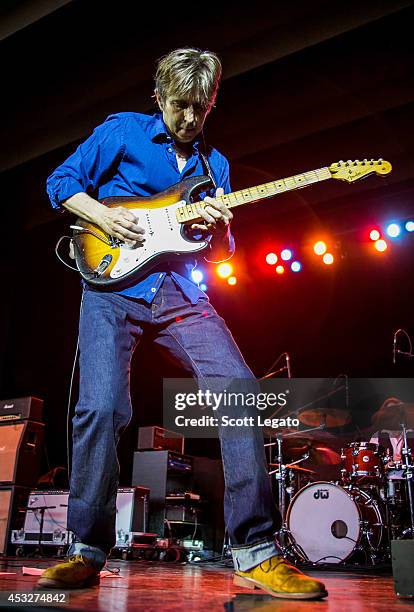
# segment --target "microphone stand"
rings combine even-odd
[[[412,351],[412,344],[411,339],[409,335],[405,330],[400,328],[394,333],[393,340],[393,364],[396,365],[396,357],[399,353],[399,355],[403,355],[409,358],[414,358],[414,354]],[[404,334],[408,341],[409,347],[409,351],[402,351],[397,348],[397,339],[400,334]]]
[[[39,554],[42,558],[43,554],[42,541],[44,521],[44,514],[46,509],[53,509],[57,507],[55,506],[40,506],[36,507],[27,507],[27,510],[30,511],[34,512],[38,510],[40,511],[40,518],[39,533],[38,546]]]

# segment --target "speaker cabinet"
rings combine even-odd
[[[43,516],[43,527],[41,545],[62,546],[72,543],[72,535],[67,530],[67,511],[69,492],[65,490],[36,490],[31,492],[25,505],[29,508],[19,527],[12,527],[10,542],[14,545],[37,545],[39,541],[41,513],[37,508],[46,507]],[[116,509],[116,533],[117,545],[125,546],[129,539],[130,532],[146,532],[148,521],[148,506],[149,490],[142,487],[132,487],[128,488],[119,488],[117,492]]]
[[[399,597],[414,600],[414,540],[391,540],[392,564],[395,594]]]
[[[30,489],[23,487],[11,486],[9,487],[0,487],[0,554],[6,554],[9,540],[9,535],[12,529],[22,529],[24,524],[27,503],[29,495]]]
[[[44,424],[31,421],[12,422],[0,423],[0,485],[13,484],[24,486],[33,487],[37,484],[40,470],[41,456],[44,439]]]

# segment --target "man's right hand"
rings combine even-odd
[[[138,220],[134,213],[127,209],[122,207],[110,208],[102,206],[97,215],[97,224],[108,234],[121,240],[130,246],[141,246],[145,239],[145,230],[137,224]]]
[[[78,215],[83,219],[99,226],[105,233],[121,240],[131,247],[138,246],[142,246],[145,240],[145,230],[137,224],[138,219],[133,212],[125,208],[121,207],[110,208],[97,201],[84,192],[80,192],[75,194],[62,203],[64,207],[72,213]]]

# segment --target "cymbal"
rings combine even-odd
[[[284,466],[288,469],[289,469],[300,472],[310,474],[315,474],[317,473],[313,470],[306,468],[304,468],[298,465],[289,464]],[[274,467],[279,467],[279,463],[269,463],[269,466]]]
[[[350,422],[351,418],[349,411],[335,408],[315,408],[313,409],[305,410],[298,415],[299,421],[303,424],[310,427],[317,427],[324,424],[327,427],[339,427],[345,425]]]
[[[302,456],[305,454],[309,454],[309,461],[310,461],[318,465],[338,465],[341,461],[341,455],[329,447],[322,444],[308,442],[307,446],[293,447],[288,451],[291,456]]]
[[[404,423],[407,428],[414,428],[414,404],[401,402],[395,398],[390,398],[386,400],[378,411],[371,416],[371,423],[379,430],[385,429],[397,431],[401,431],[401,424]]]

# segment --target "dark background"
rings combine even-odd
[[[365,238],[369,225],[414,215],[413,129],[414,125],[413,37],[414,3],[395,0],[380,2],[292,2],[217,3],[156,5],[119,1],[115,3],[84,1],[1,2],[0,15],[0,47],[2,71],[2,145],[0,152],[2,216],[1,382],[0,398],[34,395],[44,399],[50,464],[65,462],[65,430],[68,389],[76,345],[80,287],[78,275],[64,268],[54,256],[55,242],[68,230],[69,216],[51,211],[45,192],[45,178],[110,113],[124,111],[153,112],[152,81],[155,60],[179,45],[214,49],[223,59],[224,76],[216,107],[207,121],[207,140],[230,158],[234,190],[324,166],[340,159],[385,158],[393,163],[392,175],[371,178],[349,185],[335,180],[238,211],[233,225],[238,247],[234,262],[239,283],[233,288],[214,278],[213,270],[208,271],[209,296],[224,317],[254,373],[260,377],[282,351],[290,352],[294,376],[336,377],[340,373],[355,377],[412,376],[413,364],[402,360],[392,365],[392,337],[398,327],[414,332],[412,267],[414,236],[407,235],[384,256],[374,255]],[[175,373],[148,349],[136,352],[131,386],[136,415],[121,442],[122,478],[127,484],[138,424],[160,424],[162,375]],[[277,249],[289,243],[298,249],[304,271],[279,277],[260,261],[267,248]],[[309,253],[313,237],[325,232],[334,244],[335,266],[323,266]],[[210,452],[202,444],[192,452]]]

